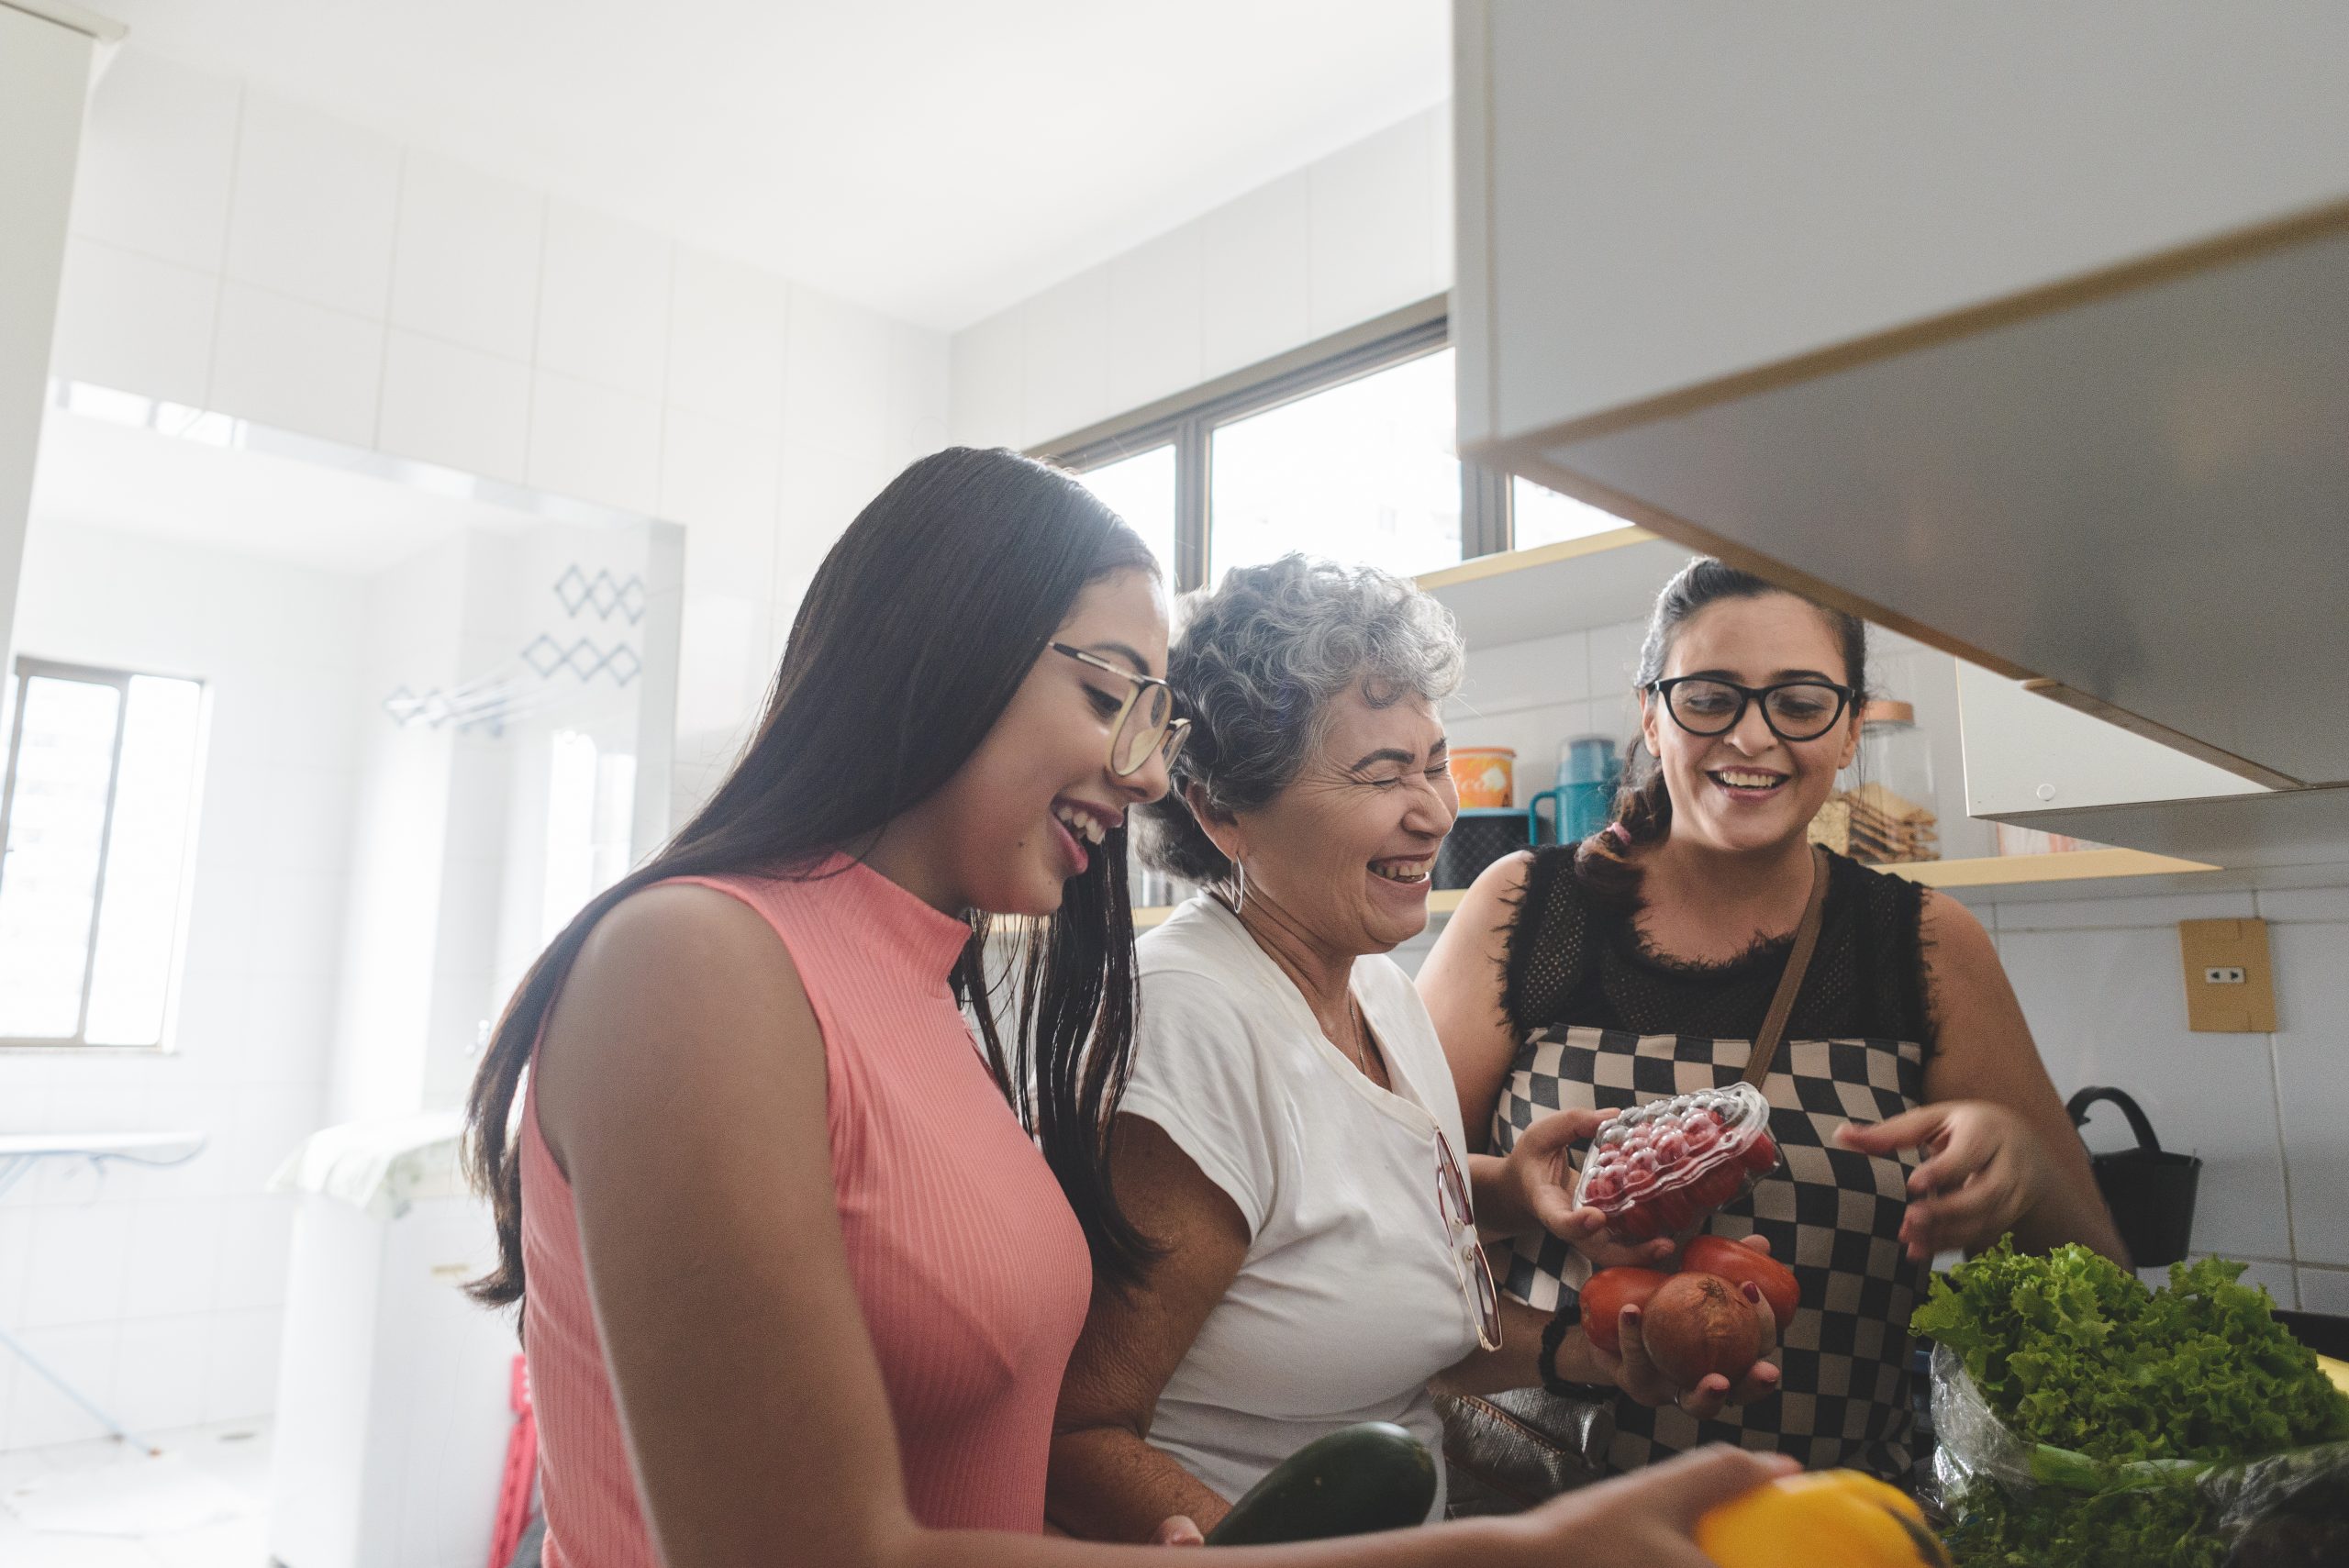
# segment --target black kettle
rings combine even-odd
[[[2143,1268],[2181,1262],[2188,1254],[2201,1161],[2197,1157],[2163,1151],[2145,1114],[2131,1095],[2115,1087],[2093,1086],[2081,1089],[2067,1102],[2066,1110],[2075,1127],[2085,1125],[2091,1106],[2102,1100],[2115,1104],[2128,1120],[2138,1140],[2138,1148],[2090,1155],[2090,1162],[2099,1190],[2135,1265]]]

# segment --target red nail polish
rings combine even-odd
[[[1742,1293],[1751,1304],[1759,1304],[1763,1298],[1755,1282],[1748,1281],[1742,1284]]]

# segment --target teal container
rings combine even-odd
[[[1610,820],[1613,800],[1621,777],[1621,764],[1611,740],[1603,735],[1576,737],[1562,744],[1556,787],[1535,794],[1530,803],[1535,843],[1575,843],[1600,830]],[[1550,803],[1545,820],[1543,802]]]

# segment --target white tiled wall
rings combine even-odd
[[[0,1053],[0,1113],[10,1130],[196,1129],[211,1144],[190,1164],[161,1171],[48,1164],[0,1205],[0,1320],[131,1426],[157,1429],[264,1414],[271,1408],[291,1216],[286,1201],[261,1190],[275,1163],[322,1120],[359,741],[358,660],[363,609],[359,580],[36,518],[17,621],[22,652],[61,660],[199,675],[209,683],[211,710],[184,973],[171,1053]],[[0,1364],[0,1450],[95,1436],[88,1420],[12,1358]]]
[[[1994,937],[2058,1087],[2067,1095],[2088,1083],[2119,1085],[2143,1104],[2164,1146],[2199,1154],[2204,1162],[2192,1244],[2196,1251],[2253,1261],[2254,1276],[2285,1304],[2336,1313],[2349,1311],[2349,887],[1976,905]],[[2258,917],[2269,920],[2280,1029],[2275,1035],[2193,1033],[2187,1029],[2176,920]],[[2127,1126],[2107,1106],[2090,1123],[2093,1147],[2126,1147]]]
[[[696,804],[746,730],[800,592],[830,541],[899,466],[947,443],[948,340],[859,306],[217,77],[148,55],[131,43],[95,91],[77,195],[56,350],[55,373],[684,523],[691,573],[683,619],[689,669],[709,684],[686,695],[674,795],[682,811]]]
[[[1048,440],[1443,291],[1451,284],[1451,154],[1449,106],[1437,106],[1297,170],[954,335],[952,429],[958,442],[1023,447]]]

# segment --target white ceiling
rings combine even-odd
[[[130,26],[132,45],[243,78],[265,90],[935,328],[956,328],[1442,99],[1450,90],[1446,0],[93,0]]]

